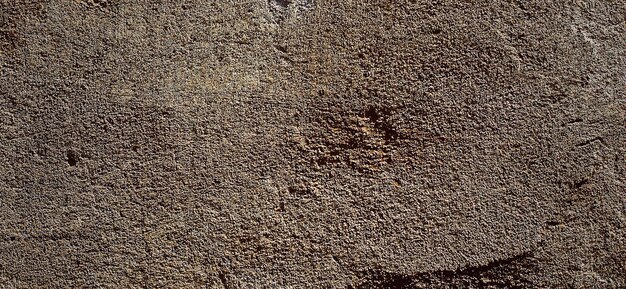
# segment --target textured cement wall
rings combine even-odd
[[[255,0],[244,1],[0,0],[0,288],[295,288],[548,287],[613,288],[626,286],[625,173],[626,4],[622,1],[594,0],[587,1]]]

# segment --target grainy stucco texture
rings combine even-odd
[[[257,0],[242,1],[0,0],[0,288],[343,288],[550,287],[613,288],[626,286],[625,150],[626,138],[626,6],[624,1],[594,0],[587,1]]]

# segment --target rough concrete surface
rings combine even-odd
[[[625,172],[626,6],[624,1],[599,0],[577,1],[511,0],[495,1],[349,0],[147,1],[113,0],[0,0],[0,288],[437,288],[444,287],[536,288],[557,287],[606,288],[626,287]]]

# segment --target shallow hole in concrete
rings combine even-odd
[[[78,161],[78,156],[75,151],[71,150],[68,150],[66,154],[68,164],[71,166],[76,166],[76,165]]]
[[[285,8],[289,5],[291,1],[289,0],[268,0],[268,1],[270,5],[274,4],[279,6]]]

